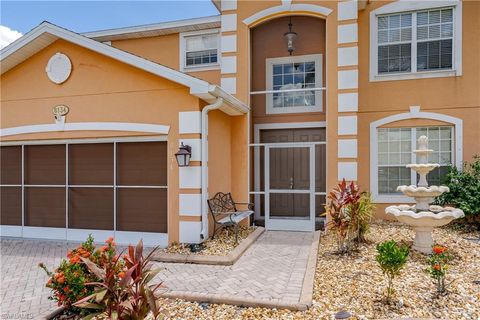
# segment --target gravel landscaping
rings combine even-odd
[[[218,232],[214,239],[210,238],[204,242],[204,246],[203,250],[196,252],[191,252],[190,247],[187,245],[176,243],[171,244],[171,245],[164,249],[159,250],[159,253],[166,253],[187,254],[204,255],[225,256],[227,255],[254,231],[255,231],[256,227],[248,227],[240,226],[238,233],[238,242],[239,243],[235,244],[235,234],[232,228],[225,228]]]
[[[378,242],[393,239],[411,244],[414,234],[408,227],[393,223],[379,223],[372,226],[367,238],[370,243],[362,245],[354,254],[340,256],[334,252],[337,248],[333,232],[321,238],[314,286],[313,305],[309,310],[304,312],[259,308],[243,308],[226,305],[211,305],[175,300],[160,300],[166,319],[333,319],[333,315],[340,310],[346,310],[353,314],[352,319],[386,319],[411,317],[416,318],[461,319],[480,319],[480,285],[473,282],[480,280],[480,243],[465,239],[475,237],[471,234],[462,233],[446,228],[434,230],[434,239],[440,244],[446,245],[455,259],[451,262],[447,282],[454,280],[448,288],[448,295],[438,297],[435,292],[435,284],[426,271],[426,256],[411,250],[408,261],[399,278],[395,280],[395,294],[391,305],[384,304],[384,293],[386,281],[375,260],[376,251],[375,246]],[[224,252],[217,248],[213,252]]]

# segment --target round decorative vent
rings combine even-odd
[[[50,58],[46,67],[46,71],[48,76],[51,81],[57,84],[61,84],[67,80],[71,74],[72,66],[70,59],[64,54],[60,53],[57,53]]]

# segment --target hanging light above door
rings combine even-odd
[[[291,16],[289,21],[288,28],[289,26],[289,31],[284,34],[285,42],[286,40],[287,49],[290,55],[292,55],[292,54],[295,49],[295,44],[294,42],[297,36],[297,33],[293,31],[292,30],[293,25],[292,24],[292,20]]]

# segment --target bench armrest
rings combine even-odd
[[[247,206],[249,210],[253,210],[254,209],[254,205],[253,203],[239,202],[235,202],[235,205],[247,205]]]

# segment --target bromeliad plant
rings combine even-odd
[[[394,292],[393,285],[393,281],[396,276],[400,275],[400,271],[404,266],[406,264],[409,253],[409,247],[406,245],[401,245],[397,244],[394,240],[390,240],[382,243],[377,244],[376,248],[378,252],[376,259],[381,269],[383,274],[387,277],[388,282],[387,289],[387,294],[386,301],[390,304],[391,296]]]
[[[437,293],[442,294],[446,293],[447,286],[445,280],[448,268],[448,264],[453,258],[448,252],[448,248],[444,246],[438,245],[434,245],[432,248],[432,253],[427,261],[429,266],[426,270],[436,282],[437,288]]]
[[[73,304],[77,307],[99,311],[91,315],[103,314],[109,319],[144,319],[151,312],[155,320],[159,316],[160,312],[156,302],[155,293],[161,285],[161,283],[150,287],[150,281],[159,273],[160,269],[152,269],[151,257],[157,249],[157,247],[145,257],[143,255],[143,243],[141,240],[134,249],[133,245],[128,247],[128,253],[123,256],[123,260],[107,258],[102,268],[87,258],[81,258],[89,270],[100,280],[87,284],[95,287],[95,292]]]
[[[354,243],[363,242],[365,234],[368,230],[368,226],[374,210],[374,206],[371,200],[370,194],[365,192],[360,192],[359,187],[353,182],[347,183],[344,178],[341,183],[330,192],[328,196],[328,202],[326,206],[326,211],[331,217],[329,225],[337,234],[337,238],[338,252],[345,253],[351,250]]]

